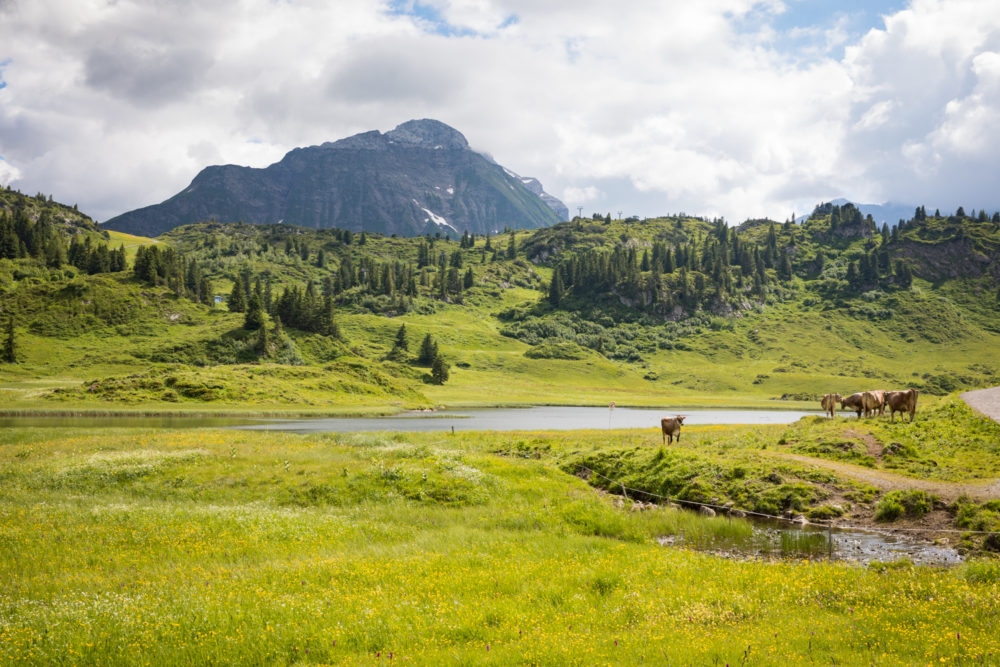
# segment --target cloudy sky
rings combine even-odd
[[[436,118],[460,130],[474,147],[522,175],[534,176],[575,211],[652,215],[679,212],[724,216],[733,222],[762,215],[782,219],[840,195],[862,203],[922,203],[931,208],[1000,209],[1000,1],[985,0],[545,0],[0,0],[0,183],[75,204],[99,220],[165,199],[183,188],[208,164],[269,165],[293,147],[318,144],[372,129],[386,131],[411,118]]]

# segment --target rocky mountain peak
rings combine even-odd
[[[462,149],[468,149],[469,145],[465,137],[457,130],[439,121],[431,119],[421,119],[404,122],[384,135],[391,141],[397,143],[412,144],[427,148]]]
[[[355,231],[365,230],[387,234],[418,235],[429,233],[494,233],[504,228],[537,228],[555,223],[569,215],[564,204],[543,191],[536,179],[524,179],[470,148],[466,138],[455,129],[434,119],[410,120],[385,133],[374,130],[317,146],[293,149],[278,162],[262,169],[230,165],[205,167],[185,190],[159,204],[124,213],[106,222],[107,228],[153,236],[183,224],[207,220],[284,223],[316,228],[338,227]]]

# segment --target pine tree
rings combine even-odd
[[[448,366],[441,355],[437,355],[432,363],[431,374],[431,380],[433,384],[442,385],[449,379],[449,370]]]
[[[258,335],[255,344],[255,348],[259,356],[264,357],[271,357],[271,337],[267,326],[262,323],[258,329]]]
[[[228,310],[231,312],[244,312],[246,309],[246,303],[241,280],[237,279],[234,283],[233,288],[228,301]]]
[[[258,298],[256,294],[252,293],[246,311],[243,328],[249,330],[255,330],[264,327],[264,314]]]
[[[895,267],[895,274],[897,282],[901,288],[908,289],[912,283],[912,272],[908,264],[901,260],[897,260]]]
[[[389,354],[389,358],[398,360],[406,358],[409,350],[409,346],[405,323],[397,331],[393,346]]]
[[[431,365],[437,356],[437,346],[430,334],[426,334],[421,344],[417,362],[423,365]]]
[[[553,272],[553,277],[550,286],[548,297],[550,303],[554,306],[558,307],[565,294],[565,290],[561,276],[561,270],[557,267]]]
[[[203,304],[211,307],[214,303],[214,296],[212,293],[212,284],[209,278],[205,276],[202,276],[199,286],[198,291],[200,295],[200,299]]]
[[[14,317],[12,313],[8,317],[5,341],[1,360],[7,363],[17,363],[17,352],[14,325]]]

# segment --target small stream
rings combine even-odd
[[[677,534],[659,538],[659,544],[666,546],[684,546],[738,560],[773,558],[823,560],[863,564],[892,562],[906,559],[914,564],[932,566],[955,566],[963,560],[960,554],[952,547],[930,544],[883,532],[854,529],[828,529],[812,526],[792,526],[776,520],[733,519],[730,531],[720,527],[717,523],[730,520],[717,517],[715,528],[709,531],[681,531]]]

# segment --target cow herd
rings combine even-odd
[[[821,405],[828,417],[835,417],[838,401],[842,410],[850,409],[856,412],[858,418],[877,415],[882,416],[887,407],[890,412],[890,421],[894,422],[895,412],[908,413],[912,423],[915,415],[918,392],[915,388],[899,391],[874,390],[855,393],[845,397],[835,393],[823,395]],[[661,428],[664,444],[672,443],[675,438],[679,442],[681,429],[685,416],[661,419]]]
[[[860,419],[863,412],[865,417],[877,415],[882,416],[887,407],[890,412],[890,421],[894,422],[895,412],[909,413],[910,423],[914,419],[918,394],[918,390],[912,389],[893,391],[875,390],[856,393],[844,397],[838,394],[827,394],[822,397],[821,404],[827,416],[834,417],[838,401],[842,410],[854,410]]]

